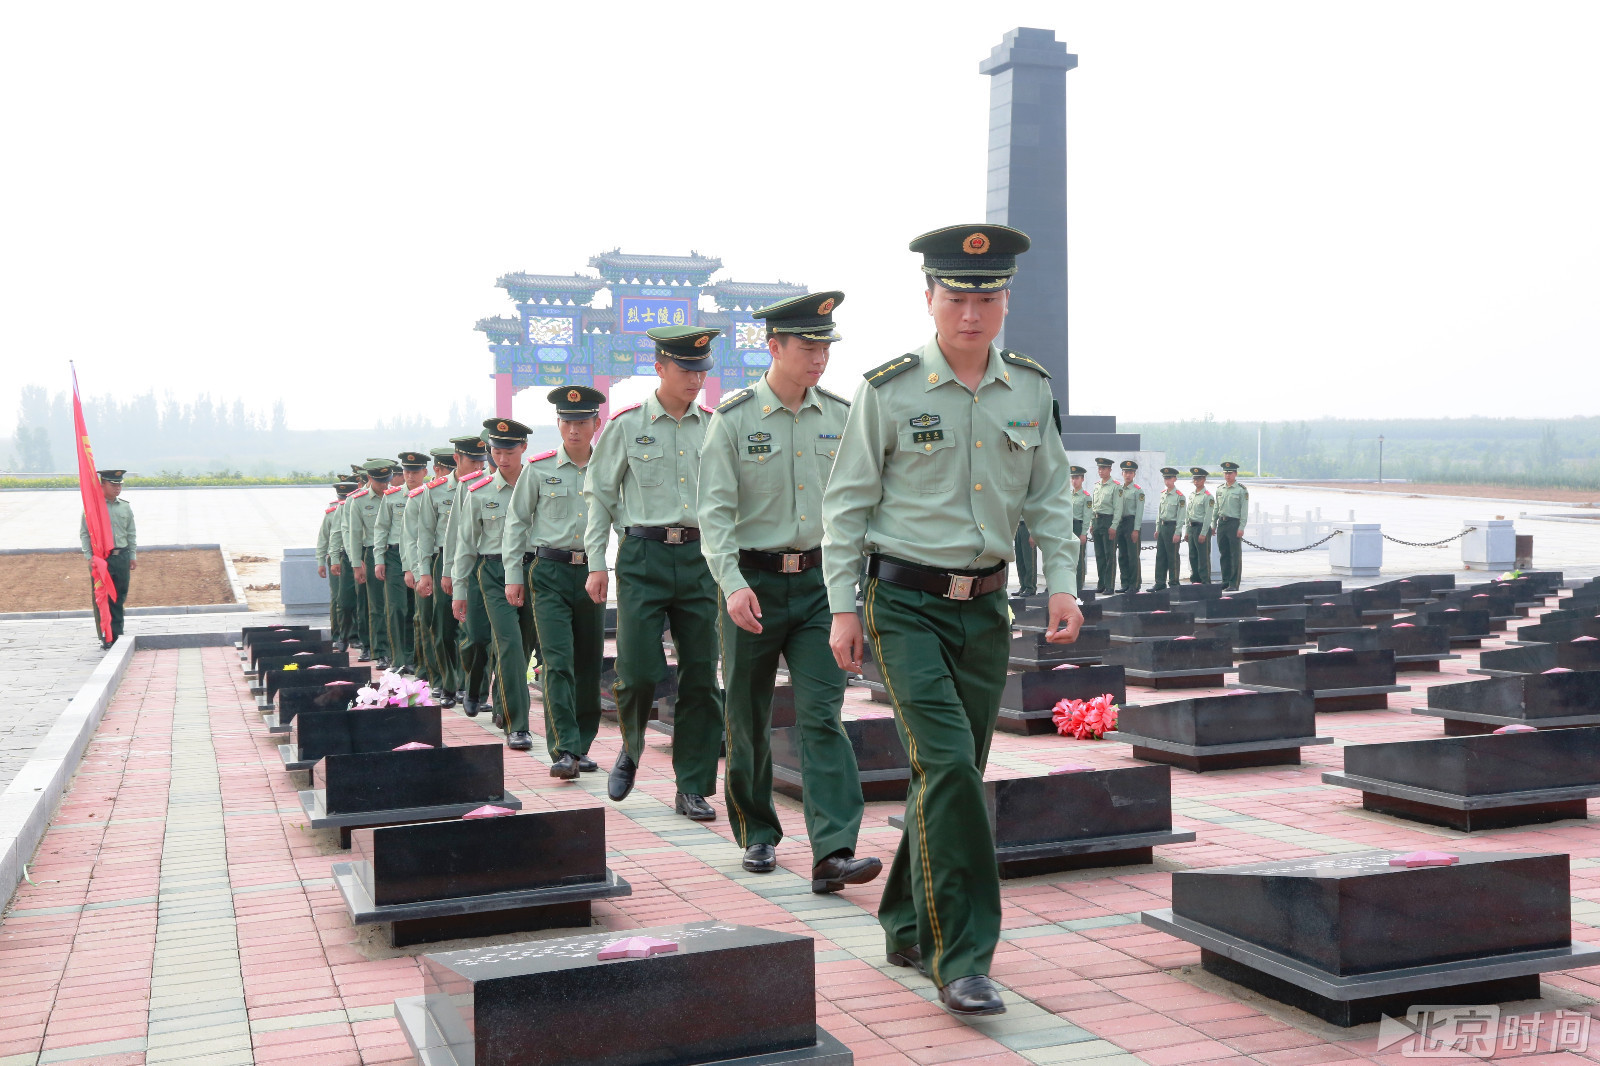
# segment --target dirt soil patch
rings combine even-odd
[[[233,603],[233,595],[221,554],[216,549],[140,552],[130,579],[127,606],[179,606]],[[92,606],[89,567],[80,553],[29,553],[0,555],[0,612],[86,610]]]
[[[1600,504],[1600,489],[1569,489],[1506,485],[1477,485],[1410,483],[1403,484],[1309,483],[1292,483],[1301,486],[1317,489],[1428,495],[1471,497],[1507,500],[1530,500],[1577,504]]]

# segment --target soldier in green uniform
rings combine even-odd
[[[775,847],[784,833],[772,800],[771,703],[779,657],[785,660],[792,681],[804,786],[803,811],[813,858],[812,889],[819,894],[874,880],[883,869],[879,859],[854,857],[864,807],[856,758],[840,719],[847,678],[829,648],[831,613],[822,574],[823,496],[851,405],[818,385],[837,335],[831,315],[845,294],[832,291],[801,295],[755,311],[752,317],[766,322],[771,367],[757,383],[726,398],[711,421],[701,462],[699,508],[705,558],[721,590],[720,624],[728,745],[724,792],[746,870],[762,874],[776,869]]]
[[[1122,486],[1111,479],[1112,459],[1101,457],[1095,460],[1099,479],[1091,495],[1092,534],[1097,564],[1097,594],[1103,596],[1110,595],[1115,591],[1116,571],[1116,534],[1121,512]]]
[[[1142,585],[1142,569],[1140,557],[1140,537],[1145,501],[1145,492],[1133,482],[1139,466],[1134,460],[1125,460],[1119,465],[1123,473],[1122,494],[1116,526],[1116,541],[1121,579],[1121,592],[1139,592]]]
[[[866,627],[911,765],[904,831],[878,908],[891,964],[924,968],[948,1009],[962,1015],[995,1014],[1006,1008],[987,975],[1001,926],[999,881],[982,780],[1004,683],[1011,634],[1004,591],[1017,521],[1024,518],[1042,552],[1051,643],[1072,643],[1082,622],[1074,579],[1078,542],[1070,535],[1069,462],[1052,424],[1053,399],[1046,372],[1033,359],[993,346],[1006,314],[1016,254],[1028,248],[1027,236],[1007,226],[981,224],[934,230],[911,243],[924,257],[928,306],[937,333],[923,347],[875,368],[858,388],[824,499],[824,573],[833,617],[830,644],[842,669],[859,670],[864,639],[854,600],[860,555],[869,554],[865,602]]]
[[[1215,501],[1212,495],[1204,486],[1209,472],[1197,466],[1190,469],[1193,480],[1193,490],[1189,497],[1185,512],[1191,576],[1190,583],[1210,584],[1210,548],[1209,539],[1214,523]]]
[[[353,593],[348,602],[344,596],[343,555],[338,534],[341,508],[347,496],[357,487],[355,483],[342,480],[331,485],[337,496],[325,509],[316,544],[316,554],[319,576],[328,579],[330,595],[330,631],[335,651],[345,650],[350,633],[350,613],[353,609]]]
[[[1083,488],[1083,479],[1087,472],[1083,466],[1073,465],[1069,468],[1071,472],[1071,492],[1073,532],[1078,539],[1079,551],[1075,572],[1077,586],[1081,591],[1085,582],[1088,551],[1087,546],[1091,524],[1091,497],[1088,491]]]
[[[110,635],[100,633],[102,650],[108,649],[123,632],[123,622],[131,571],[137,568],[137,536],[135,519],[130,505],[119,498],[126,469],[97,470],[113,534],[113,544],[106,562],[115,596],[108,603],[111,629]],[[86,561],[92,561],[92,547],[85,514],[80,523],[80,543]],[[100,624],[97,607],[91,599],[91,609],[95,611],[95,623],[98,632]]]
[[[433,521],[433,514],[424,517],[425,497],[431,485],[443,485],[448,466],[439,463],[438,449],[432,449],[425,458],[433,463],[433,477],[424,469],[416,484],[407,489],[407,502],[403,513],[402,556],[405,567],[404,579],[412,602],[412,625],[415,655],[413,661],[418,676],[428,681],[432,690],[443,688],[433,653],[433,630],[432,605],[423,600],[418,591],[422,577],[431,577],[431,558],[420,553],[422,524]]]
[[[1019,522],[1014,543],[1015,562],[1018,584],[1018,595],[1023,596],[1034,596],[1037,590],[1036,548],[1029,533],[1025,522]]]
[[[491,665],[490,652],[492,633],[481,592],[476,580],[466,581],[464,590],[457,588],[452,576],[462,522],[455,517],[465,513],[467,493],[473,485],[492,476],[493,470],[487,467],[488,445],[481,432],[475,437],[451,438],[457,449],[457,478],[442,545],[443,563],[442,591],[451,596],[452,619],[457,623],[457,645],[463,689],[459,694],[466,715],[474,718],[487,703]],[[465,607],[460,606],[464,593]]]
[[[605,608],[590,598],[585,587],[589,571],[583,542],[587,521],[583,490],[605,394],[591,387],[567,385],[552,389],[546,397],[555,407],[561,446],[531,458],[512,495],[505,539],[505,595],[511,606],[531,605],[542,659],[541,679],[546,745],[552,759],[550,776],[567,780],[599,768],[588,756],[601,718],[599,685],[603,665]]]
[[[1237,481],[1238,462],[1225,461],[1221,465],[1224,472],[1224,485],[1215,492],[1216,527],[1217,545],[1220,555],[1221,575],[1224,591],[1239,591],[1242,578],[1242,543],[1248,515],[1249,500],[1247,487]]]
[[[714,361],[708,347],[718,329],[670,326],[653,328],[646,333],[656,342],[656,369],[661,384],[643,403],[616,412],[601,436],[585,481],[587,591],[596,604],[604,604],[607,593],[606,551],[613,524],[621,531],[617,557],[618,590],[617,679],[614,689],[624,744],[608,780],[608,796],[619,802],[631,792],[643,750],[645,725],[666,665],[661,642],[664,621],[669,621],[677,656],[678,686],[672,756],[677,788],[675,811],[694,820],[711,821],[717,814],[704,797],[714,793],[722,729],[721,695],[716,678],[718,604],[716,587],[702,555],[696,507],[700,453],[711,410],[694,401]]]
[[[465,682],[460,659],[459,628],[452,609],[451,583],[449,577],[453,556],[447,549],[449,522],[454,504],[459,475],[477,471],[477,461],[463,454],[462,449],[468,447],[480,452],[485,446],[477,436],[453,438],[451,446],[432,449],[437,477],[427,483],[421,496],[417,526],[417,553],[428,573],[418,577],[419,608],[429,613],[432,638],[430,649],[434,670],[440,680],[433,683],[441,706],[452,707],[463,697]],[[476,691],[482,693],[481,680]]]
[[[362,561],[359,555],[353,558],[346,554],[345,532],[351,520],[352,509],[360,505],[355,501],[369,493],[364,464],[351,464],[352,473],[345,479],[355,483],[356,487],[346,498],[337,515],[338,529],[335,534],[340,554],[339,568],[335,571],[349,588],[354,604],[349,630],[351,635],[346,645],[362,651],[364,657],[359,661],[369,661],[370,655],[364,650],[370,647],[370,616],[366,585],[355,580],[355,568]]]
[[[394,664],[399,669],[414,672],[416,661],[414,620],[414,582],[410,542],[405,530],[404,515],[410,503],[412,490],[418,490],[426,479],[429,456],[419,451],[406,451],[399,454],[402,481],[386,490],[376,524],[375,537],[380,545],[386,545],[384,558],[376,564],[374,576],[385,584],[386,628]]]
[[[1182,538],[1182,525],[1186,516],[1184,495],[1174,487],[1179,471],[1172,467],[1163,467],[1161,471],[1165,487],[1159,499],[1156,527],[1156,545],[1155,576],[1151,591],[1159,591],[1178,585],[1180,580],[1180,545]]]
[[[387,545],[378,546],[376,525],[394,468],[393,462],[386,459],[369,459],[365,466],[368,484],[350,495],[345,524],[346,551],[352,562],[356,583],[365,589],[367,604],[367,628],[363,635],[361,662],[377,659],[381,667],[387,667],[390,648],[387,639],[385,587],[375,574],[377,551],[386,550]]]
[[[494,672],[494,702],[499,722],[503,722],[510,749],[531,750],[532,742],[528,727],[529,693],[527,679],[528,657],[534,643],[532,606],[524,602],[520,605],[509,602],[504,556],[514,550],[520,555],[522,548],[509,543],[505,535],[515,487],[521,477],[529,427],[510,418],[491,418],[483,423],[494,469],[491,475],[473,482],[453,515],[455,554],[451,574],[458,622],[466,615],[466,590],[469,583],[477,586],[489,625]]]

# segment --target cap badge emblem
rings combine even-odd
[[[822,302],[818,307],[816,313],[820,315],[829,313],[835,307],[835,300],[830,297]]]
[[[969,254],[983,254],[989,250],[989,241],[985,234],[977,232],[968,236],[962,244],[963,251]]]
[[[694,343],[696,347],[705,347],[709,343],[710,337],[706,335],[698,336]]]
[[[501,432],[509,432],[509,425],[504,421],[497,422],[497,430]]]
[[[568,391],[566,399],[570,402],[579,402],[582,398],[581,394],[576,388]]]

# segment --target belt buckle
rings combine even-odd
[[[802,554],[781,554],[782,566],[781,572],[785,574],[793,574],[801,572]]]
[[[570,557],[568,561],[573,565],[577,565],[586,563],[586,556],[584,552],[578,551],[569,552]]]
[[[665,527],[665,543],[675,545],[684,543],[684,531],[683,527]]]
[[[962,601],[970,600],[973,595],[973,588],[976,580],[974,576],[949,574],[950,583],[945,596],[953,600]]]

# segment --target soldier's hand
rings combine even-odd
[[[505,585],[505,595],[509,605],[515,607],[522,607],[524,604],[524,587],[520,584],[511,584],[509,583]]]
[[[465,623],[467,614],[467,602],[464,600],[452,600],[451,608],[453,616],[458,623]]]
[[[1140,532],[1137,530],[1133,530],[1131,533],[1131,539],[1133,543],[1138,543],[1140,539]]]
[[[1207,540],[1207,535],[1201,534],[1198,538],[1198,542],[1204,544]]]
[[[761,611],[758,599],[752,589],[746,587],[735,592],[727,598],[727,611],[734,623],[742,629],[755,634],[760,634],[764,630],[759,620]]]
[[[431,575],[424,575],[418,579],[415,591],[418,596],[423,597],[431,597],[433,590],[433,584]]]
[[[338,576],[342,576],[342,565],[338,564],[333,564],[331,568],[333,575]]]
[[[1087,534],[1083,534],[1085,535],[1080,535],[1080,545],[1087,544],[1089,538]]]
[[[848,672],[859,673],[862,665],[864,639],[859,616],[853,612],[833,614],[829,644],[838,665]]]
[[[415,590],[416,585],[416,580],[414,576],[409,570],[404,573],[404,582],[407,588]]]
[[[1242,540],[1243,538],[1243,529],[1237,531],[1237,537]]]
[[[318,574],[319,578],[325,578],[328,576],[327,571],[327,567],[324,565],[320,565],[318,569]]]
[[[608,572],[604,571],[591,572],[586,580],[585,588],[592,601],[602,606],[606,603],[608,587]]]
[[[384,581],[386,577],[387,568],[385,563],[377,563],[374,568],[374,578],[379,581]]]
[[[1046,635],[1047,642],[1055,644],[1069,644],[1075,642],[1083,622],[1083,616],[1076,600],[1064,592],[1051,595],[1048,602],[1048,616],[1049,620]]]
[[[136,558],[130,560],[129,565],[130,570],[136,570],[138,566],[138,563]]]
[[[353,571],[356,583],[361,584],[366,583],[366,575],[364,564],[355,566]]]
[[[446,575],[441,577],[441,581],[440,586],[443,593],[450,596],[453,592],[452,586],[453,582],[451,577]]]
[[[1172,539],[1172,541],[1175,545],[1181,543],[1181,535],[1175,534]]]

